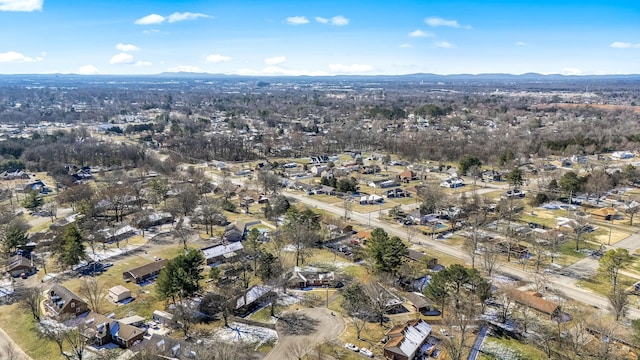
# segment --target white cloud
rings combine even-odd
[[[232,57],[222,55],[218,54],[211,54],[206,57],[206,61],[209,62],[217,63],[220,62],[227,62],[232,60]]]
[[[440,41],[442,42],[435,42],[434,45],[435,47],[442,48],[455,48],[455,45],[454,45],[450,43],[445,41]]]
[[[350,20],[341,15],[339,15],[331,18],[331,21],[332,25],[339,26],[343,26],[348,25]]]
[[[151,62],[147,61],[138,61],[133,64],[133,65],[137,67],[149,67],[153,65]]]
[[[39,61],[43,59],[40,57],[36,59],[26,56],[24,54],[13,51],[9,51],[4,53],[0,53],[0,63],[7,62],[30,62]]]
[[[111,64],[129,64],[133,62],[133,56],[129,54],[125,53],[119,53],[111,58],[109,62]]]
[[[526,46],[527,44],[525,42],[519,41],[515,43],[517,46]]]
[[[416,29],[408,34],[409,37],[434,37],[435,35],[434,33],[430,32],[426,32],[422,30],[418,29]]]
[[[210,18],[211,16],[201,13],[197,13],[185,12],[181,13],[179,12],[175,12],[167,17],[167,21],[170,23],[189,20],[195,20],[199,18]]]
[[[330,21],[329,19],[322,17],[315,17],[315,21],[319,23],[326,24]]]
[[[87,75],[98,74],[100,73],[99,69],[92,65],[85,65],[78,68],[77,73],[83,75]]]
[[[136,20],[134,23],[138,25],[145,25],[158,24],[162,23],[166,20],[163,16],[156,14],[151,14]]]
[[[206,72],[200,68],[196,66],[186,65],[178,65],[178,66],[167,69],[171,72],[186,72],[197,73],[201,73]]]
[[[458,22],[457,20],[449,20],[437,17],[429,17],[424,20],[424,22],[428,25],[432,27],[445,27],[462,28],[469,29],[472,27],[467,25],[465,26],[461,26]]]
[[[267,65],[275,65],[283,63],[287,60],[285,56],[277,56],[275,57],[269,58],[265,58],[264,61]]]
[[[615,41],[617,42],[612,42],[610,45],[610,47],[615,48],[640,48],[640,43],[635,43],[625,42],[621,42]]]
[[[369,65],[365,64],[353,64],[349,65],[341,64],[329,64],[329,67],[333,73],[364,73],[372,71],[373,67]]]
[[[294,25],[299,25],[308,24],[309,22],[309,20],[304,16],[294,16],[290,17],[287,17],[286,20],[287,24]]]
[[[563,68],[561,72],[562,75],[581,75],[582,73],[583,72],[579,69],[575,68]]]
[[[28,12],[37,11],[41,11],[43,4],[43,0],[0,0],[0,11]]]
[[[401,48],[410,48],[414,47],[412,45],[407,43],[404,43],[399,46]]]
[[[122,52],[127,52],[138,51],[139,49],[140,48],[135,45],[131,44],[124,44],[120,43],[116,45],[116,49]]]

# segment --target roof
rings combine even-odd
[[[141,323],[145,321],[145,318],[138,315],[135,315],[127,317],[117,320],[122,323],[129,325],[137,323]]]
[[[390,329],[386,334],[391,338],[385,345],[383,349],[405,355],[409,358],[412,358],[429,336],[432,330],[431,326],[421,319],[409,321],[403,325],[396,326]]]
[[[551,301],[544,299],[537,293],[532,293],[514,290],[511,295],[512,299],[517,303],[527,306],[533,309],[549,315],[553,314],[559,307],[559,305]]]
[[[85,324],[90,328],[99,332],[103,325],[108,323],[110,328],[110,332],[112,336],[116,336],[126,341],[128,341],[146,331],[136,327],[107,317],[101,314],[91,311],[85,318]]]
[[[20,255],[15,255],[8,259],[7,264],[7,270],[10,271],[16,270],[22,268],[29,268],[33,267],[33,264],[31,260]]]
[[[112,293],[117,295],[126,294],[128,291],[130,294],[130,290],[124,286],[120,285],[118,285],[109,289],[109,293]]]
[[[413,171],[406,169],[399,173],[399,177],[402,178],[412,178],[414,176]]]
[[[361,239],[368,239],[372,236],[371,235],[372,230],[361,230],[355,234],[355,237]]]
[[[148,275],[160,270],[165,267],[168,262],[167,258],[162,260],[159,260],[139,267],[123,272],[125,273],[129,273],[132,277],[137,278],[144,277],[142,276]]]
[[[268,286],[255,285],[246,292],[246,296],[244,295],[239,297],[236,302],[236,309],[241,308],[246,305],[250,304],[254,302],[270,292],[272,287]],[[246,302],[244,301],[246,297]]]
[[[242,250],[244,248],[241,242],[234,242],[224,245],[219,245],[205,248],[201,249],[202,252],[205,259],[210,259],[219,257],[233,252]]]
[[[81,298],[70,290],[63,286],[58,284],[54,284],[50,289],[50,294],[52,291],[55,295],[59,296],[64,303],[67,304],[72,300],[78,301],[86,304],[86,302]]]
[[[598,216],[603,216],[603,217],[616,215],[615,214],[616,212],[614,208],[610,207],[607,207],[603,208],[597,209],[590,211],[590,214]]]
[[[408,301],[412,303],[418,309],[430,307],[433,303],[423,295],[419,293],[414,292],[410,292],[405,295]]]

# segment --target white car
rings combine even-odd
[[[373,358],[374,356],[372,352],[366,348],[361,348],[359,352],[363,355],[370,358]]]
[[[346,348],[355,352],[358,352],[359,350],[359,348],[353,344],[351,343],[346,343],[345,346]]]

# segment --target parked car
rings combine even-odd
[[[372,358],[374,357],[373,352],[365,348],[361,348],[359,352],[363,355],[370,358]]]
[[[345,346],[346,348],[355,352],[358,352],[359,350],[359,348],[353,344],[351,343],[346,343]]]

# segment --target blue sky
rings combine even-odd
[[[0,0],[0,73],[154,74],[169,71],[184,71],[252,75],[403,74],[423,72],[443,74],[472,73],[510,73],[615,74],[640,73],[640,4],[636,1],[551,1],[547,0],[523,1],[396,0],[392,1],[358,0],[327,1],[297,0],[183,0],[179,1],[159,0]]]

